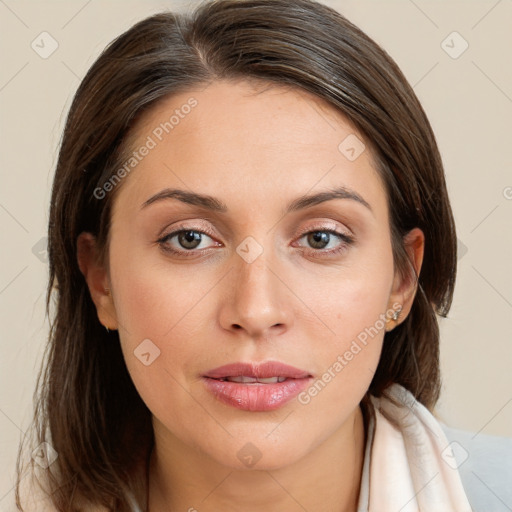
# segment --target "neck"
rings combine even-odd
[[[364,454],[365,432],[362,413],[359,406],[344,425],[297,462],[272,470],[240,470],[225,466],[188,446],[178,442],[169,443],[164,441],[161,436],[155,435],[155,444],[149,464],[148,512],[186,511],[190,512],[239,511],[254,512],[264,510],[268,512],[319,512],[329,510],[340,512],[355,512],[357,507]]]

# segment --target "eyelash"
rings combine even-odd
[[[211,231],[205,228],[199,229],[181,227],[163,236],[157,240],[157,242],[163,250],[169,253],[185,257],[192,257],[197,256],[197,252],[206,251],[209,249],[198,250],[196,249],[184,250],[176,250],[168,245],[169,240],[179,234],[190,231],[196,233],[204,234],[212,238],[216,237]],[[321,227],[317,227],[304,232],[299,235],[299,239],[300,239],[309,234],[320,232],[337,236],[342,242],[337,248],[328,250],[322,249],[310,249],[312,252],[330,256],[339,254],[346,250],[351,245],[355,242],[355,238],[345,233]]]

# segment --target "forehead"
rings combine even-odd
[[[307,92],[296,88],[254,81],[240,80],[236,81],[217,81],[164,98],[141,117],[131,133],[127,158],[131,152],[137,152],[145,146],[150,147],[138,161],[122,185],[122,195],[130,202],[141,202],[143,198],[165,187],[176,186],[216,196],[223,195],[248,206],[247,199],[261,200],[280,199],[283,195],[303,194],[310,190],[340,184],[354,188],[370,196],[374,202],[385,202],[384,188],[369,149],[369,143],[343,115],[323,100]],[[279,195],[269,195],[270,191],[280,191]]]

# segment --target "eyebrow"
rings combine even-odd
[[[145,208],[152,204],[163,200],[174,199],[190,205],[196,206],[219,213],[227,213],[229,210],[226,204],[212,196],[178,189],[171,189],[167,188],[150,197],[150,198],[143,203],[142,208]],[[294,212],[328,201],[335,199],[346,199],[355,201],[363,205],[373,213],[371,206],[363,197],[353,190],[343,186],[339,186],[334,188],[314,194],[301,196],[291,201],[286,207],[284,211],[284,215]]]

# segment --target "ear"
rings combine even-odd
[[[403,239],[409,262],[408,267],[404,272],[396,271],[394,277],[392,291],[389,300],[390,309],[396,310],[397,305],[401,306],[400,312],[396,320],[392,319],[388,322],[390,330],[400,324],[408,315],[412,307],[417,290],[418,280],[420,273],[423,260],[425,236],[422,230],[418,228],[414,228],[405,235]]]
[[[90,292],[91,297],[96,307],[97,313],[100,323],[110,330],[117,329],[118,325],[117,318],[112,296],[107,270],[104,263],[100,259],[95,237],[91,233],[82,232],[77,239],[77,257],[80,270],[84,276]]]

